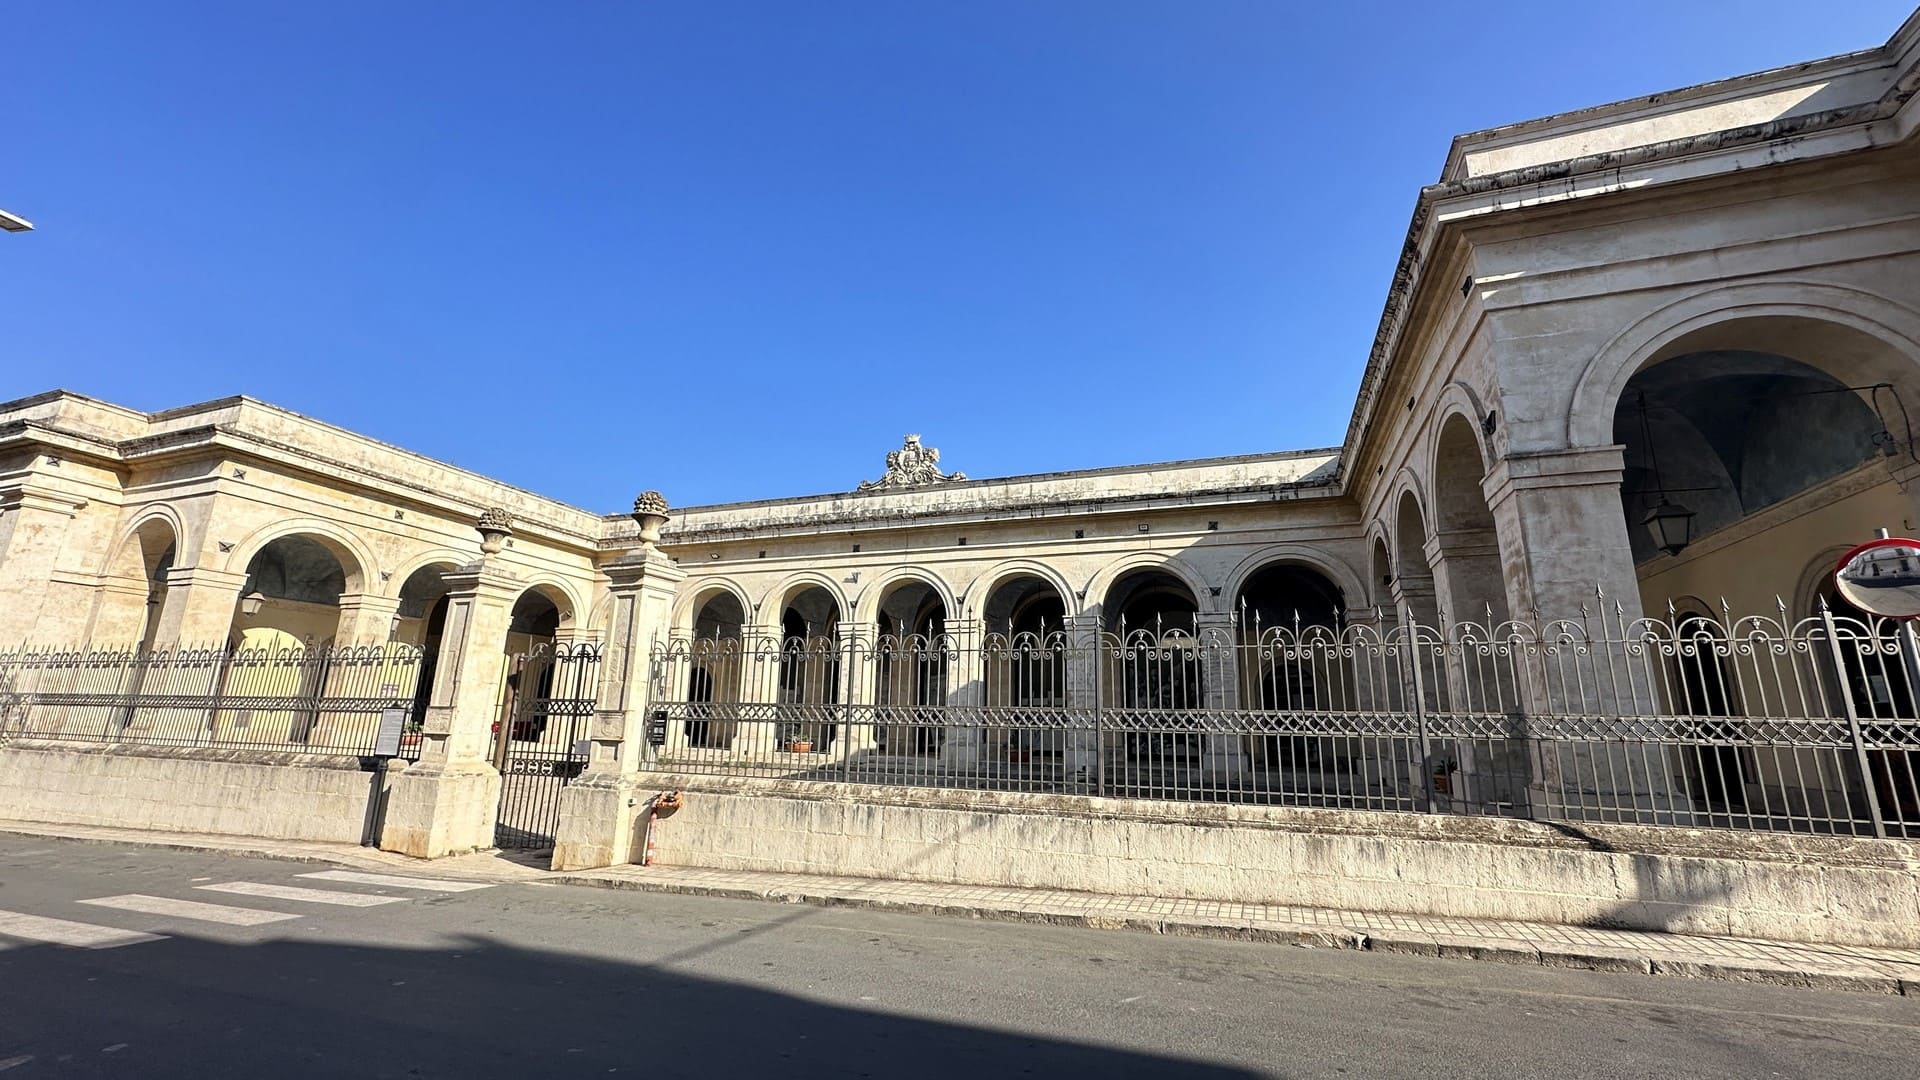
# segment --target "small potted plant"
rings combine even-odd
[[[405,748],[418,747],[422,741],[423,725],[418,721],[410,721],[403,730],[400,740],[400,747]]]
[[[810,753],[812,749],[812,741],[810,736],[800,724],[795,724],[787,726],[784,741],[787,751],[795,753]]]
[[[1451,794],[1452,788],[1452,775],[1457,769],[1457,764],[1451,757],[1443,757],[1435,760],[1433,768],[1433,787],[1435,792],[1439,794]]]

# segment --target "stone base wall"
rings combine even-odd
[[[353,843],[361,842],[376,774],[362,769],[361,759],[253,751],[16,740],[0,748],[0,819]]]
[[[1905,842],[1627,826],[1590,826],[1424,815],[1170,804],[1146,801],[834,785],[641,773],[638,791],[686,789],[686,806],[654,825],[655,862],[666,865],[843,875],[1507,920],[1829,943],[1920,947],[1920,847]]]

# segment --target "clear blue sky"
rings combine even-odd
[[[1883,43],[1911,7],[1903,0],[1616,0],[1610,4],[1181,2],[568,3],[142,3],[13,4],[0,69],[0,205],[35,221],[38,233],[0,236],[0,399],[61,386],[149,410],[243,392],[594,510],[620,510],[645,486],[683,504],[852,489],[909,430],[942,449],[946,466],[985,476],[1338,444],[1418,187],[1435,179],[1453,134]]]

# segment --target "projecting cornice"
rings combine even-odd
[[[1454,140],[1442,182],[1423,188],[1417,199],[1360,383],[1344,445],[1339,480],[1346,481],[1346,466],[1360,454],[1416,295],[1426,284],[1421,272],[1445,233],[1471,217],[1726,173],[1887,146],[1911,138],[1916,127],[1913,102],[1920,91],[1920,13],[1914,14],[1883,48],[1799,66],[1462,136]],[[1681,111],[1706,96],[1738,90],[1754,92],[1875,65],[1894,68],[1884,91],[1874,98],[1774,118],[1477,175],[1464,175],[1463,149],[1498,135],[1518,133],[1548,140],[1561,130],[1586,131],[1611,118],[1641,122],[1667,108]],[[1749,156],[1756,146],[1773,151],[1757,161]],[[1687,161],[1692,168],[1669,167]]]

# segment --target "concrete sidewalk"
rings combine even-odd
[[[1794,986],[1920,997],[1920,951],[1624,931],[1526,923],[1042,890],[948,885],[851,877],[633,866],[569,873],[545,872],[536,861],[491,851],[425,863],[404,856],[349,845],[0,821],[0,831],[101,843],[144,845],[417,872],[430,865],[435,876],[468,876],[476,880],[536,882],[867,908],[902,912],[1274,942],[1301,946],[1412,954],[1654,975],[1752,981]]]

